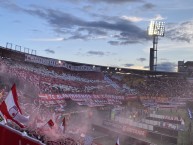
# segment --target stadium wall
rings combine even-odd
[[[11,127],[3,125],[4,124],[0,124],[0,144],[3,145],[46,145],[44,144],[39,141],[35,139],[30,137],[26,134],[13,129]]]
[[[1,57],[10,58],[14,60],[23,61],[25,60],[25,54],[19,51],[15,51],[10,49],[6,49],[2,47],[0,47],[0,55]]]
[[[129,145],[134,145],[132,144],[139,145],[150,145],[151,143],[144,141],[143,141],[139,139],[134,138],[130,136],[129,136],[126,134],[119,132],[115,132],[117,131],[110,130],[107,128],[94,124],[91,126],[96,130],[100,132],[102,132],[108,134],[113,137],[114,135],[114,137],[119,136],[121,141],[121,138],[126,138],[130,141],[126,143]]]

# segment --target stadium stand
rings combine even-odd
[[[107,71],[105,67],[58,60],[24,53],[1,47],[0,50],[0,75],[0,98],[2,103],[8,93],[10,87],[14,82],[18,87],[18,95],[22,110],[25,110],[25,114],[33,114],[28,129],[22,130],[15,125],[8,123],[8,126],[19,131],[20,134],[25,131],[27,135],[39,141],[43,144],[51,144],[78,145],[84,143],[85,134],[96,136],[96,134],[106,134],[111,137],[121,135],[120,139],[126,138],[124,143],[135,145],[148,145],[153,144],[158,145],[165,144],[172,145],[191,144],[192,123],[191,118],[192,110],[191,105],[187,107],[187,101],[193,101],[192,95],[193,84],[189,83],[183,75],[179,74],[175,74],[160,72],[155,76],[153,72],[135,70],[126,70],[133,73],[127,74],[112,72],[112,68]],[[46,122],[48,118],[52,118],[58,127],[64,117],[66,118],[67,128],[65,133],[65,137],[54,140],[46,134],[40,131],[34,130],[34,126],[42,126]],[[96,139],[97,143],[93,141],[93,144],[100,144],[100,140]],[[77,124],[77,119],[79,124],[77,127],[72,124]],[[122,72],[127,71],[121,68]]]

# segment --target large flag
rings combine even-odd
[[[21,127],[22,128],[24,128],[27,123],[28,123],[29,117],[24,116],[22,113],[18,103],[18,98],[16,90],[16,88],[15,83],[12,87],[5,100],[1,103],[0,108],[1,113],[6,117],[4,118],[11,120]]]
[[[115,145],[120,145],[119,140],[119,139],[118,137]]]

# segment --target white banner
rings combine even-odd
[[[30,62],[46,65],[48,66],[61,67],[74,71],[92,71],[99,72],[101,71],[100,67],[96,67],[85,65],[81,65],[77,63],[79,65],[73,65],[64,61],[60,60],[53,59],[49,58],[45,58],[43,57],[37,56],[26,54],[25,55],[25,61]]]

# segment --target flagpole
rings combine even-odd
[[[39,131],[43,128],[48,124],[48,120],[44,125],[38,128],[37,126],[35,130],[35,131]]]
[[[41,128],[45,127],[48,123],[47,121],[43,126],[39,127]]]

